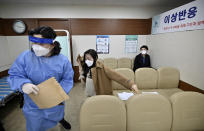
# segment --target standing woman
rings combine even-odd
[[[133,91],[135,93],[139,93],[138,89],[136,85],[133,81],[129,80],[113,70],[105,66],[101,62],[97,61],[98,57],[97,53],[95,50],[91,49],[88,49],[84,54],[83,60],[80,56],[78,56],[77,61],[79,65],[80,79],[86,83],[86,87],[85,90],[87,96],[102,95],[112,95],[113,93],[112,87],[111,84],[111,80],[113,80],[119,83],[128,89]]]
[[[68,58],[61,54],[60,53],[61,48],[59,42],[55,41],[56,35],[55,31],[50,27],[43,27],[37,28],[29,32],[29,41],[32,42],[32,46],[31,50],[28,50],[19,55],[13,64],[9,71],[9,76],[8,81],[10,85],[13,90],[18,90],[24,94],[24,102],[23,111],[26,121],[26,125],[27,131],[45,131],[50,128],[54,127],[59,121],[63,120],[64,114],[64,107],[65,109],[64,102],[54,107],[46,109],[39,109],[38,107],[32,100],[29,96],[30,93],[38,94],[39,89],[36,85],[52,77],[54,77],[60,84],[64,90],[68,95],[73,86],[73,71],[72,66],[69,61]]]

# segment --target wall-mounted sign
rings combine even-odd
[[[109,46],[110,42],[109,44],[110,40],[108,35],[97,35],[96,38],[96,50],[98,54],[109,54]]]
[[[137,51],[138,39],[138,35],[126,35],[125,42],[125,52],[128,53],[136,53]]]
[[[156,34],[170,32],[184,31],[189,30],[204,29],[204,0],[197,0],[187,4],[171,10],[161,14],[153,17],[152,20],[152,34]]]

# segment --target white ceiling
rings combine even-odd
[[[17,4],[15,3],[23,4],[21,3],[30,4],[35,4],[33,3],[40,4],[58,4],[75,5],[98,5],[115,6],[147,6],[156,7],[160,6],[177,7],[183,5],[192,1],[194,0],[0,0],[0,4],[6,3],[11,4]]]

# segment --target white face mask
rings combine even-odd
[[[142,54],[146,54],[148,52],[146,50],[142,50],[141,53]]]
[[[36,56],[46,56],[50,51],[50,49],[48,49],[39,45],[34,45],[36,44],[32,45],[32,48]]]
[[[85,60],[85,62],[89,68],[90,67],[93,65],[93,61],[89,60]]]

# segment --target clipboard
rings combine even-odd
[[[57,81],[54,77],[51,77],[51,78],[43,82],[36,86],[39,88],[39,91],[37,95],[33,94],[34,93],[29,94],[30,97],[40,109],[50,108],[58,105],[64,101],[68,99],[69,99],[69,97],[64,90]]]

